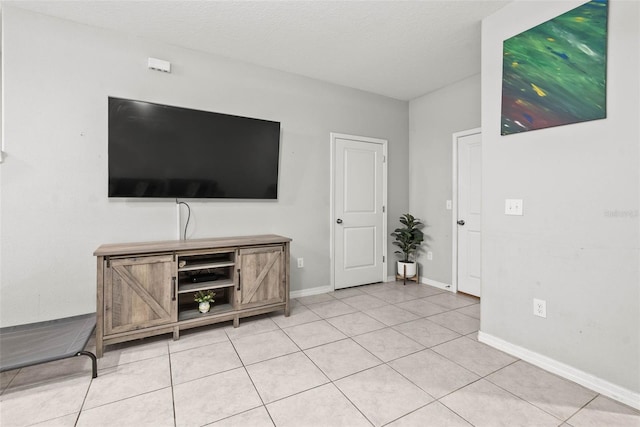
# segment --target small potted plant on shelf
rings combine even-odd
[[[408,278],[416,276],[416,260],[410,260],[411,255],[415,256],[420,246],[424,239],[424,235],[420,228],[424,225],[421,221],[410,214],[406,213],[400,217],[400,222],[404,227],[394,229],[396,230],[390,235],[396,238],[393,244],[401,248],[394,253],[402,255],[403,259],[397,262],[398,273],[401,277]]]
[[[215,293],[210,290],[204,291],[200,290],[194,294],[194,300],[199,303],[198,309],[201,313],[205,313],[209,312],[210,308],[210,304],[215,301],[214,300]]]

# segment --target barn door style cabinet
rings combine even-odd
[[[268,246],[263,248],[252,248],[240,249],[237,268],[238,280],[238,286],[236,290],[236,306],[244,309],[273,304],[285,300],[287,290],[285,286],[285,272],[283,246]]]
[[[281,310],[289,317],[289,271],[290,261],[289,248],[291,239],[275,235],[262,235],[240,237],[103,245],[93,253],[97,258],[97,306],[96,353],[101,358],[106,345],[172,332],[174,339],[179,339],[180,330],[226,321],[233,321],[234,327],[238,327],[240,318]],[[215,295],[209,313],[200,313],[193,295],[199,291],[213,291]]]

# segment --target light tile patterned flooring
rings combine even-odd
[[[44,426],[297,426],[576,426],[640,426],[639,412],[476,341],[481,310],[477,298],[451,294],[429,286],[396,282],[359,287],[294,300],[290,318],[279,313],[243,320],[236,330],[228,323],[185,332],[178,342],[164,336],[109,347],[99,364],[99,378],[91,380],[88,358],[77,358],[1,373],[0,424],[4,427],[33,425]]]

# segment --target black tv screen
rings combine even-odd
[[[280,126],[278,122],[163,105],[146,102],[109,97],[108,142],[109,197],[263,199],[277,199]]]

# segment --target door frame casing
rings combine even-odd
[[[481,134],[481,127],[453,133],[452,136],[452,273],[451,292],[458,293],[458,229],[457,225],[458,211],[458,146],[459,139],[476,134]]]
[[[330,133],[330,213],[329,217],[330,225],[330,267],[331,271],[330,278],[330,289],[335,292],[335,235],[336,219],[334,210],[335,208],[335,151],[336,139],[344,139],[362,142],[382,145],[382,149],[384,158],[383,162],[382,191],[383,220],[382,231],[382,249],[384,260],[382,267],[382,277],[380,278],[382,282],[386,281],[387,275],[388,256],[387,251],[387,216],[388,212],[387,199],[387,181],[388,163],[386,160],[388,156],[388,141],[383,139],[331,132]]]

